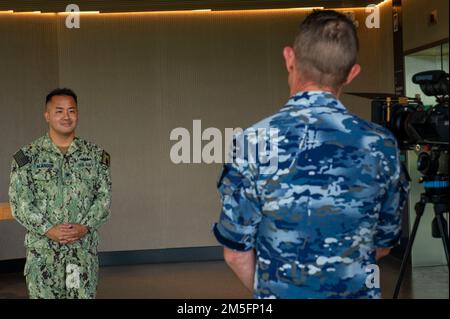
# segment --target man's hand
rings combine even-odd
[[[72,237],[75,233],[74,229],[67,224],[60,224],[54,226],[47,231],[46,236],[54,241],[59,242],[65,241],[68,238]]]
[[[74,242],[80,239],[85,236],[88,230],[86,226],[79,224],[60,224],[51,228],[46,234],[46,236],[53,240],[62,244],[69,244]]]
[[[386,256],[390,254],[391,248],[377,248],[376,251],[376,261],[377,261]]]
[[[85,225],[79,224],[70,224],[68,225],[73,231],[70,236],[66,237],[67,238],[59,243],[63,244],[70,244],[74,242],[79,240],[87,234],[88,230],[88,229]]]
[[[253,291],[254,279],[256,263],[256,259],[254,250],[243,252],[235,251],[228,248],[224,247],[224,259],[228,265],[233,271],[249,291]]]

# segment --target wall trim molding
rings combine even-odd
[[[404,51],[404,56],[419,52],[423,50],[429,49],[439,45],[441,45],[449,42],[449,38],[447,37],[445,38],[440,40],[424,45],[411,49]]]
[[[347,7],[365,7],[374,1],[368,0],[325,0],[321,1],[313,0],[303,0],[300,2],[297,0],[206,0],[164,0],[152,1],[130,0],[113,0],[109,1],[93,0],[77,0],[76,4],[78,5],[81,11],[98,11],[106,13],[111,12],[136,12],[159,11],[197,10],[201,9],[226,10],[276,9],[314,7],[340,8]],[[61,12],[65,11],[66,7],[70,2],[59,0],[17,0],[12,3],[0,3],[0,10],[29,11],[56,12]],[[378,0],[374,2],[379,4],[382,0]]]
[[[223,260],[223,250],[222,246],[207,246],[203,247],[197,247],[175,248],[142,250],[120,251],[99,252],[99,262],[101,267],[133,265],[148,264],[167,263],[196,262],[207,261]],[[0,273],[5,273],[22,272],[25,264],[25,258],[21,258],[17,259],[5,260],[0,261]]]

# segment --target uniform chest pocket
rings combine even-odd
[[[32,177],[35,182],[42,183],[47,183],[58,178],[58,170],[57,170],[52,167],[36,167],[38,168],[33,168],[32,173]]]
[[[37,201],[37,205],[43,204],[45,202],[40,202],[54,197],[58,190],[59,175],[60,175],[58,170],[54,168],[37,168],[33,169],[32,168],[31,177],[33,181],[34,189],[34,195]]]
[[[96,169],[95,164],[94,166],[92,162],[80,162],[82,163],[77,163],[73,169],[73,175],[75,179],[81,182],[86,182],[90,183],[96,176]]]

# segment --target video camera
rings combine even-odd
[[[372,100],[372,121],[388,128],[396,136],[400,150],[409,150],[414,149],[419,152],[417,163],[417,170],[424,175],[421,180],[427,192],[431,194],[441,194],[448,191],[449,116],[449,74],[440,70],[420,72],[412,76],[412,82],[419,85],[423,93],[428,96],[435,96],[437,104],[428,108],[424,105],[419,94],[414,98],[386,96],[382,98],[376,98]]]
[[[424,94],[428,96],[435,96],[437,104],[433,107],[427,108],[423,104],[419,94],[415,98],[399,97],[386,97],[382,99],[376,97],[372,102],[372,121],[390,129],[397,139],[400,149],[404,150],[413,149],[418,145],[425,145],[427,144],[435,146],[441,145],[448,148],[449,140],[449,120],[448,111],[449,89],[449,74],[443,71],[428,71],[415,74],[412,78],[412,82],[419,85]]]

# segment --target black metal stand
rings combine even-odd
[[[415,206],[416,216],[411,235],[406,248],[405,254],[402,261],[399,275],[394,293],[393,298],[397,299],[409,260],[417,231],[421,218],[423,215],[426,204],[429,203],[433,204],[435,216],[437,222],[439,233],[443,243],[447,262],[447,267],[449,267],[449,236],[446,227],[444,227],[445,223],[443,214],[449,211],[448,195],[430,195],[422,192],[420,200]]]

